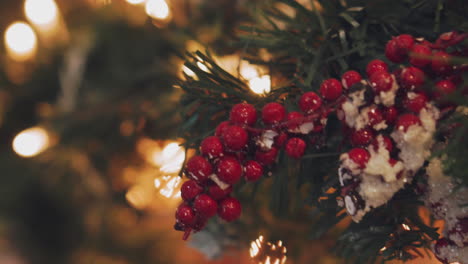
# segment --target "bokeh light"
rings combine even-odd
[[[24,61],[30,59],[35,56],[37,48],[37,38],[35,33],[31,27],[27,24],[23,22],[15,22],[6,29],[5,35],[5,43],[7,50],[9,56],[13,59],[19,61]]]
[[[46,150],[49,145],[50,140],[48,134],[46,130],[40,127],[34,127],[25,130],[21,132],[14,138],[13,143],[13,150],[19,155],[23,157],[32,157],[37,155]]]
[[[40,26],[50,25],[56,23],[58,16],[58,8],[54,0],[26,0],[24,4],[24,11],[26,16],[30,22],[36,25],[42,25]]]
[[[164,20],[168,18],[170,14],[170,10],[168,4],[163,0],[147,0],[145,8],[147,15],[155,19]]]
[[[126,0],[126,2],[130,3],[128,4],[136,5],[144,3],[146,0]]]

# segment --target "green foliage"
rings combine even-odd
[[[467,31],[467,10],[463,8],[463,1],[412,0],[345,1],[331,0],[318,1],[320,7],[311,1],[309,7],[292,0],[268,1],[265,9],[256,10],[258,15],[257,24],[242,26],[238,42],[233,45],[242,51],[241,57],[251,62],[269,67],[271,74],[280,76],[281,84],[263,98],[251,93],[244,80],[237,76],[233,76],[219,67],[213,58],[200,52],[188,55],[186,65],[197,77],[186,76],[186,80],[179,83],[185,92],[182,102],[183,125],[180,133],[187,141],[187,147],[197,148],[202,138],[212,133],[215,126],[228,118],[228,112],[232,105],[244,101],[251,103],[259,110],[266,102],[278,101],[283,103],[289,112],[295,110],[298,97],[303,91],[316,90],[322,80],[332,77],[338,77],[347,70],[353,69],[363,73],[367,62],[373,59],[385,59],[383,53],[386,42],[393,36],[405,33],[433,40],[442,32],[455,30]],[[317,148],[306,153],[300,162],[292,162],[280,154],[279,164],[273,169],[270,192],[271,211],[276,215],[293,219],[297,209],[312,208],[307,214],[310,221],[311,237],[315,239],[331,233],[340,234],[335,250],[338,255],[354,263],[373,263],[378,259],[385,261],[396,259],[407,260],[421,255],[439,235],[418,214],[418,208],[424,205],[420,202],[421,194],[414,191],[416,183],[423,180],[422,169],[413,184],[398,193],[386,205],[375,209],[359,223],[353,223],[343,230],[335,226],[347,216],[342,207],[337,206],[340,188],[336,174],[338,155],[350,146],[344,144],[339,122],[333,118],[328,123],[323,135],[314,138]],[[447,174],[466,180],[467,161],[465,156],[468,130],[466,115],[454,114],[447,123],[458,126],[451,127],[450,140],[442,152],[448,157],[445,166]],[[462,101],[459,105],[466,105],[466,97],[453,98]],[[271,55],[266,59],[260,55],[266,50]],[[199,67],[200,62],[208,68],[207,73]],[[411,226],[411,230],[403,229],[403,224]]]

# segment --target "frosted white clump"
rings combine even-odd
[[[382,104],[388,107],[394,105],[395,101],[396,93],[399,88],[399,87],[396,80],[394,75],[392,73],[392,80],[393,80],[391,89],[388,91],[382,91],[377,94],[377,96],[375,96],[374,101],[377,104]]]
[[[365,104],[365,90],[359,90],[361,91],[354,92],[349,94],[349,97],[347,101],[346,101],[342,104],[342,108],[344,116],[344,119],[348,126],[354,128],[356,123],[356,119],[358,118],[359,114],[359,107]]]
[[[261,137],[256,142],[259,147],[266,150],[272,149],[271,148],[274,142],[274,138],[278,135],[278,133],[272,130],[266,130],[266,131],[262,133]]]

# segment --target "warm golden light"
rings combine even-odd
[[[26,16],[30,22],[36,25],[44,26],[51,25],[56,23],[58,18],[58,9],[56,4],[54,0],[26,0],[24,4],[24,11]]]
[[[261,264],[282,264],[286,263],[287,257],[286,255],[287,251],[286,247],[285,247],[280,239],[275,245],[270,242],[266,242],[261,234],[256,240],[251,242],[250,252],[250,256],[256,263]]]
[[[248,61],[242,61],[240,65],[240,75],[245,79],[249,81],[249,86],[252,91],[257,94],[265,94],[270,92],[271,88],[271,79],[269,75],[261,75],[258,67],[255,67],[247,62]]]
[[[131,4],[136,5],[144,3],[146,0],[127,0],[125,1]]]
[[[35,56],[37,48],[37,38],[35,33],[31,27],[27,24],[23,22],[15,22],[8,27],[5,33],[5,43],[9,56],[13,59],[19,61],[24,61],[30,59]]]
[[[143,209],[149,205],[152,199],[152,192],[143,186],[139,185],[135,185],[127,191],[126,196],[125,196],[127,201],[134,207],[138,209]]]
[[[155,187],[159,190],[159,193],[163,196],[167,198],[179,198],[180,196],[180,188],[182,181],[182,180],[179,176],[175,175],[169,176],[171,175],[166,175],[168,176],[163,176],[155,179],[154,182]]]
[[[163,0],[148,0],[146,3],[145,9],[147,14],[148,15],[153,18],[157,19],[164,20],[168,18],[170,14],[170,10],[168,4]]]
[[[410,231],[411,229],[408,225],[404,224],[402,224],[403,229],[407,231]]]
[[[185,158],[185,152],[184,148],[180,147],[178,143],[174,142],[165,146],[162,151],[156,151],[153,153],[152,160],[155,165],[160,166],[160,171],[168,174],[173,173],[177,173],[181,169],[183,162]]]
[[[49,137],[47,132],[45,129],[38,127],[34,127],[25,130],[21,132],[14,138],[13,143],[13,150],[19,155],[23,157],[32,157],[37,155],[44,151],[49,145]]]

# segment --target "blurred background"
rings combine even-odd
[[[221,0],[4,0],[0,2],[0,155],[0,264],[85,263],[107,264],[154,263],[263,263],[264,259],[252,259],[248,254],[260,250],[264,256],[270,254],[273,263],[279,263],[288,249],[288,263],[341,263],[326,252],[333,244],[333,233],[317,242],[305,242],[303,234],[308,227],[274,219],[266,209],[251,208],[263,216],[261,222],[250,219],[252,227],[235,226],[234,230],[225,230],[222,224],[210,224],[211,232],[197,234],[188,242],[183,242],[181,233],[174,231],[174,211],[180,200],[179,190],[182,180],[178,175],[186,156],[192,154],[181,147],[177,132],[180,119],[178,109],[181,90],[174,86],[180,78],[193,73],[183,66],[184,53],[209,48],[216,54],[216,61],[230,72],[245,79],[254,93],[260,94],[270,92],[271,80],[266,69],[244,62],[231,44],[236,38],[236,27],[256,20],[256,11],[269,1]],[[261,234],[275,226],[270,245]],[[246,231],[241,234],[234,232],[242,228]]]

